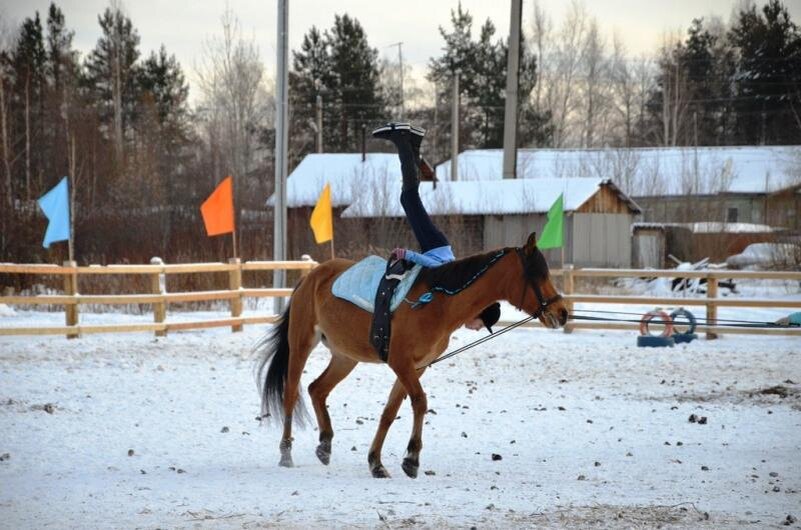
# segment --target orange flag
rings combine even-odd
[[[201,206],[201,211],[208,237],[233,232],[235,228],[234,223],[234,209],[232,187],[232,177],[228,176],[221,182]]]
[[[330,185],[327,183],[324,188],[311,215],[310,224],[314,234],[316,243],[320,244],[333,239],[333,226],[332,211],[330,191]]]

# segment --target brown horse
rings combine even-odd
[[[404,398],[409,395],[413,411],[413,428],[402,467],[408,476],[416,478],[422,444],[422,428],[428,400],[419,380],[426,366],[446,350],[452,333],[495,301],[504,300],[538,318],[546,327],[557,328],[565,324],[569,315],[561,298],[551,282],[546,260],[536,245],[536,237],[531,233],[525,246],[504,249],[470,257],[430,269],[423,269],[408,295],[407,300],[417,300],[425,291],[434,293],[433,300],[417,309],[403,302],[393,315],[388,364],[397,377],[383,412],[368,455],[368,463],[373,476],[379,478],[390,476],[381,461],[381,450],[388,431]],[[354,262],[342,259],[334,259],[317,266],[296,287],[286,310],[274,330],[257,347],[262,356],[258,369],[263,417],[283,418],[283,435],[280,444],[280,466],[292,467],[291,447],[293,411],[299,421],[305,412],[299,390],[301,375],[310,353],[320,340],[330,349],[332,356],[328,367],[308,388],[319,427],[319,444],[315,452],[323,464],[329,464],[333,431],[325,400],[334,387],[348,375],[359,362],[382,362],[368,340],[371,318],[369,313],[346,301],[332,295],[332,283]]]

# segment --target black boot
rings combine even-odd
[[[414,155],[416,159],[420,157],[420,147],[426,132],[424,129],[414,126],[408,123],[402,122],[394,123],[390,122],[383,126],[379,127],[372,131],[372,136],[378,138],[385,139],[397,144],[395,139],[404,136],[408,136],[412,149]]]
[[[420,157],[419,150],[425,131],[412,126],[407,123],[391,123],[376,129],[371,133],[374,137],[388,140],[393,142],[397,149],[400,160],[403,180],[403,190],[415,189],[419,186],[418,167]]]

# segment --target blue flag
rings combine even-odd
[[[42,210],[49,221],[45,234],[43,243],[43,247],[49,248],[51,243],[70,239],[70,226],[68,181],[66,176],[60,182],[37,201]]]

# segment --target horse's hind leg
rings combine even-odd
[[[293,320],[290,321],[289,338],[290,355],[285,383],[283,403],[284,413],[283,435],[279,447],[281,454],[279,465],[285,467],[294,467],[291,454],[293,413],[298,402],[300,382],[303,369],[311,352],[318,342],[319,338],[314,331],[313,323],[305,322],[300,318],[296,318],[294,311],[296,306],[292,306]],[[305,415],[305,409],[301,408],[300,412]],[[299,419],[303,422],[303,415]]]
[[[410,398],[413,414],[413,429],[402,465],[404,471],[410,478],[416,478],[419,467],[419,455],[422,448],[422,432],[424,416],[427,409],[427,398],[420,381],[423,370],[418,371],[411,362],[392,365],[390,356],[390,365],[398,377],[398,381],[402,384]]]
[[[395,419],[402,402],[406,395],[406,391],[400,380],[396,380],[391,391],[386,405],[380,419],[379,426],[372,443],[368,456],[368,461],[371,473],[376,478],[389,478],[390,475],[381,462],[381,454],[383,445],[388,431]]]
[[[320,376],[308,386],[308,391],[311,398],[317,419],[319,430],[319,444],[315,453],[323,464],[328,465],[330,461],[331,449],[331,443],[333,436],[333,429],[326,405],[326,399],[335,386],[351,373],[358,362],[333,352],[328,366]]]

